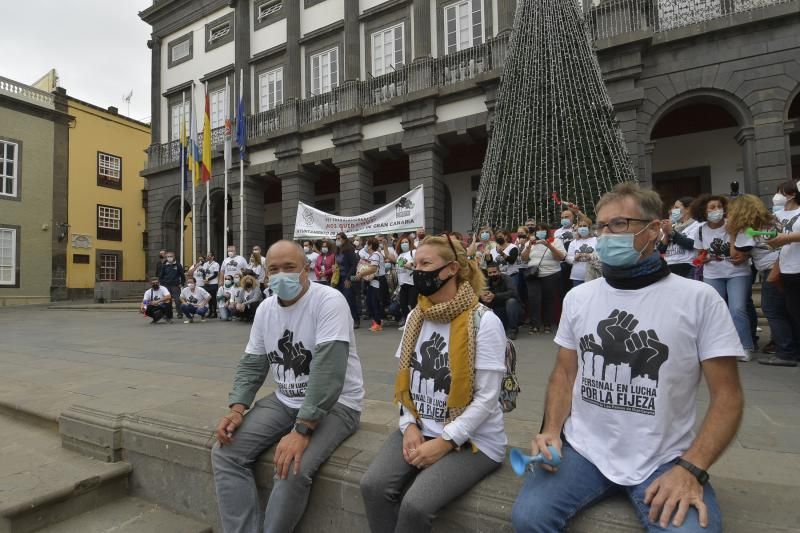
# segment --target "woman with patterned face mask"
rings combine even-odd
[[[591,230],[592,220],[587,217],[583,217],[577,223],[574,240],[570,242],[567,252],[566,258],[566,262],[572,265],[570,276],[573,287],[578,286],[585,281],[588,265],[594,255],[597,244],[597,238],[593,235]]]
[[[732,235],[726,225],[726,215],[729,201],[726,197],[706,194],[697,198],[691,208],[692,216],[702,223],[697,231],[698,235],[694,242],[698,253],[698,261],[703,263],[703,281],[713,287],[726,300],[736,330],[746,354],[741,360],[750,362],[754,348],[753,334],[751,330],[751,319],[747,311],[748,302],[751,297],[752,280],[750,252],[755,243],[752,237],[747,236],[743,230]]]
[[[397,355],[400,361],[395,386],[395,401],[402,407],[398,430],[389,436],[362,479],[361,488],[370,529],[373,533],[399,531],[430,532],[433,518],[440,509],[473,487],[488,474],[498,469],[504,459],[506,440],[501,409],[498,399],[505,366],[505,331],[499,318],[479,303],[478,296],[484,291],[485,279],[474,261],[468,260],[463,245],[448,236],[426,238],[417,250],[413,281],[420,295],[418,306],[409,315]],[[407,508],[416,512],[403,512]]]
[[[662,237],[658,246],[659,252],[663,254],[671,272],[681,276],[689,278],[693,276],[694,269],[693,264],[697,252],[694,248],[694,242],[700,223],[692,218],[689,208],[694,199],[690,197],[684,197],[675,201],[669,213],[669,218],[662,221]]]

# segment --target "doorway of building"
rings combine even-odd
[[[690,197],[695,198],[701,194],[711,192],[711,169],[707,166],[670,171],[653,173],[653,189],[660,194],[663,202],[665,216],[676,200],[683,197]]]

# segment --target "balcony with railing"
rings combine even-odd
[[[147,169],[157,168],[163,166],[177,164],[180,160],[180,144],[179,140],[174,140],[167,143],[151,145],[148,149],[148,154]],[[224,144],[224,127],[220,127],[211,130],[212,150],[221,150]],[[202,147],[204,133],[198,133],[198,145]]]
[[[246,130],[248,139],[264,138],[280,132],[293,130],[309,125],[319,123],[342,113],[359,113],[376,109],[415,92],[437,87],[448,87],[475,79],[484,74],[501,69],[507,56],[509,35],[504,34],[477,46],[445,56],[418,61],[406,66],[399,65],[392,72],[363,81],[348,82],[325,93],[298,100],[291,100],[268,110],[246,116]],[[147,166],[148,170],[175,164],[179,161],[180,147],[177,141],[150,146]],[[222,128],[212,131],[214,149],[220,149],[224,140]]]
[[[745,13],[757,14],[758,12],[777,5],[794,3],[794,0],[594,0],[585,12],[586,19],[591,37],[595,40],[611,39],[627,34],[644,33],[658,33],[715,21],[723,21]]]
[[[34,88],[29,86],[0,76],[0,93],[7,96],[32,104],[52,110],[55,109],[55,100],[54,95]]]

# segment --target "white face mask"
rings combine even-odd
[[[782,207],[786,205],[787,199],[785,196],[780,193],[776,193],[773,197],[772,200],[773,206],[780,206]]]
[[[724,210],[720,209],[716,210],[715,210],[708,212],[707,217],[708,221],[716,223],[716,222],[720,222],[724,217]]]
[[[196,285],[194,283],[190,283],[189,285],[188,283],[188,288],[192,291],[194,291]]]
[[[232,251],[228,251],[227,254],[227,255],[229,258],[233,258],[235,254],[236,253]]]

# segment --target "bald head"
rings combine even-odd
[[[298,272],[302,271],[306,264],[305,254],[302,247],[295,242],[287,240],[281,240],[271,245],[267,252],[266,259],[267,267],[270,273],[281,272]]]

